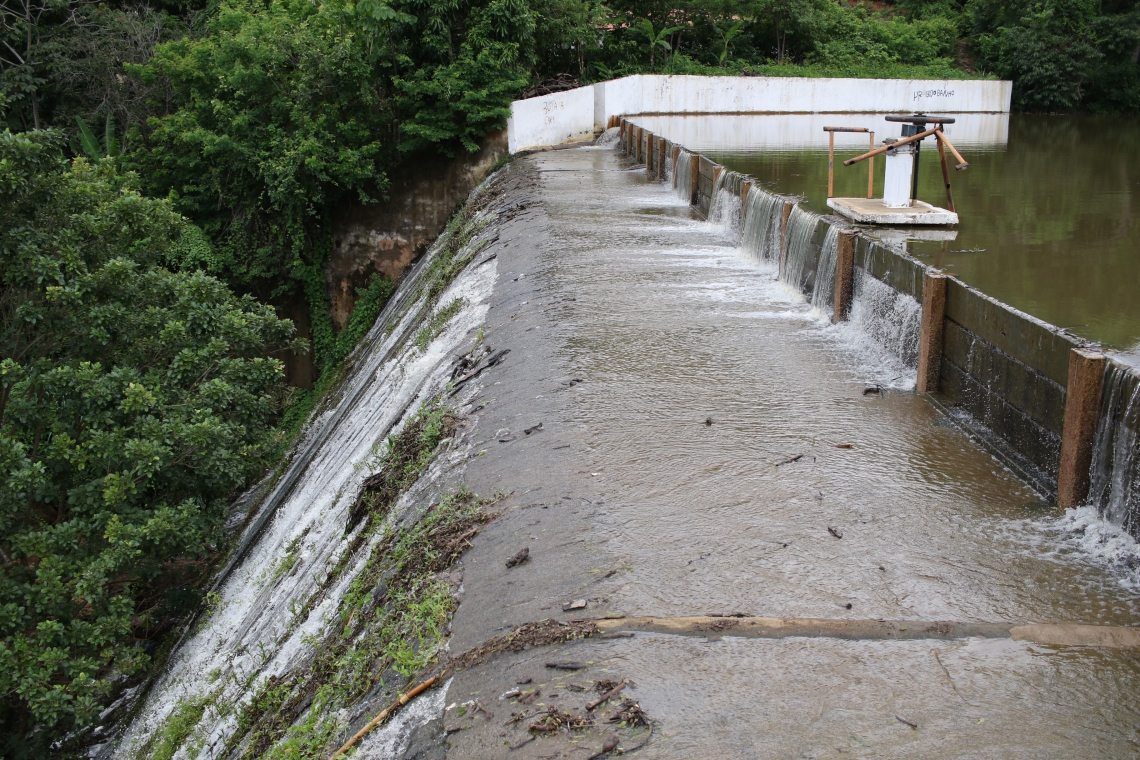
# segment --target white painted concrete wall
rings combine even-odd
[[[595,133],[595,92],[593,87],[587,86],[539,97],[513,102],[511,106],[511,115],[508,120],[508,149],[512,154],[525,149],[556,145],[580,140],[591,139]]]
[[[900,137],[902,125],[885,121],[886,114],[730,114],[707,118],[691,115],[642,115],[633,119],[637,125],[694,151],[732,150],[746,152],[827,149],[829,135],[822,129],[826,126],[860,127],[874,131],[877,145],[886,137]],[[1009,113],[955,113],[955,124],[946,125],[945,133],[955,146],[961,148],[1004,146],[1008,143]],[[835,133],[835,148],[840,151],[865,150],[869,147],[869,135],[864,133]]]
[[[908,113],[918,111],[933,113],[1009,113],[1012,85],[1009,81],[952,80],[824,79],[780,77],[717,77],[638,75],[513,103],[508,124],[510,152],[584,139],[604,128],[612,116],[640,114],[757,113]]]

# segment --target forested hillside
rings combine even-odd
[[[362,291],[349,325],[338,335],[328,315],[323,269],[330,246],[329,211],[349,203],[383,203],[390,175],[410,156],[472,151],[483,136],[502,125],[515,98],[634,73],[900,77],[997,77],[1014,79],[1014,107],[1028,111],[1140,111],[1140,3],[1133,0],[900,0],[895,3],[828,0],[213,0],[0,0],[0,280],[0,719],[4,757],[43,756],[51,742],[91,722],[119,689],[152,666],[160,638],[202,603],[202,583],[227,548],[223,528],[227,501],[280,457],[293,432],[395,288],[378,277]],[[284,387],[281,352],[305,348],[268,304],[284,298],[309,304],[319,381],[314,392]]]

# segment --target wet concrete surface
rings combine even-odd
[[[594,147],[537,154],[516,160],[511,170],[531,175],[532,189],[497,241],[498,274],[483,340],[511,354],[457,397],[472,423],[464,437],[473,445],[463,481],[478,494],[508,493],[500,519],[483,529],[462,561],[462,594],[448,647],[455,654],[528,621],[617,615],[668,616],[718,614],[1006,623],[1055,622],[1131,625],[1137,620],[1137,595],[1112,571],[1070,550],[1045,528],[1047,511],[1039,497],[912,392],[862,393],[868,381],[889,385],[899,368],[851,331],[831,326],[679,202],[666,184],[652,183],[612,150]],[[712,634],[708,640],[639,632],[630,638],[586,641],[504,655],[457,675],[446,692],[449,757],[591,757],[614,730],[627,750],[643,740],[647,731],[607,725],[602,705],[596,728],[528,739],[527,726],[551,705],[581,715],[596,680],[633,680],[627,691],[656,723],[653,737],[637,753],[647,757],[1131,757],[1140,752],[1136,692],[1140,661],[1132,651],[1052,647],[1003,639],[868,641],[793,638],[767,641]],[[527,705],[499,694],[540,686],[542,694]],[[580,671],[549,670],[544,664],[562,658],[582,663]],[[531,560],[511,569],[504,563],[525,546]],[[585,599],[586,609],[563,611],[563,604]],[[467,706],[475,698],[495,717]],[[504,726],[513,711],[529,717]]]

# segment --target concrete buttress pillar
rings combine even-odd
[[[778,274],[782,275],[785,266],[786,252],[786,247],[788,232],[788,225],[790,216],[794,207],[794,203],[785,201],[781,212],[780,235],[780,245],[778,263]]]
[[[1070,353],[1058,481],[1058,507],[1067,508],[1082,504],[1087,499],[1090,483],[1089,473],[1101,403],[1102,385],[1107,361],[1103,354],[1088,349],[1074,348]]]
[[[834,301],[833,322],[846,321],[849,315],[853,291],[855,240],[855,233],[848,231],[840,231],[837,240]]]
[[[696,154],[692,154],[691,158],[690,187],[690,205],[697,204],[698,200],[699,182],[700,156]]]
[[[926,272],[924,277],[916,390],[920,393],[936,393],[939,389],[942,351],[948,277],[944,273]]]

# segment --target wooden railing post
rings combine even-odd
[[[945,274],[927,271],[924,276],[917,379],[916,388],[917,392],[926,394],[935,393],[939,390],[941,361],[943,350],[943,340],[947,286],[948,278]]]
[[[855,240],[855,233],[848,231],[840,231],[837,241],[833,321],[838,322],[847,320],[849,316],[853,292]]]
[[[653,161],[654,159],[654,143],[655,141],[653,133],[648,133],[646,141],[646,153],[645,157],[646,171],[647,178],[652,179],[654,171]]]
[[[1090,485],[1090,468],[1100,410],[1103,380],[1107,362],[1103,354],[1088,349],[1074,348],[1070,353],[1058,480],[1058,507],[1067,508],[1080,505],[1087,499]]]

